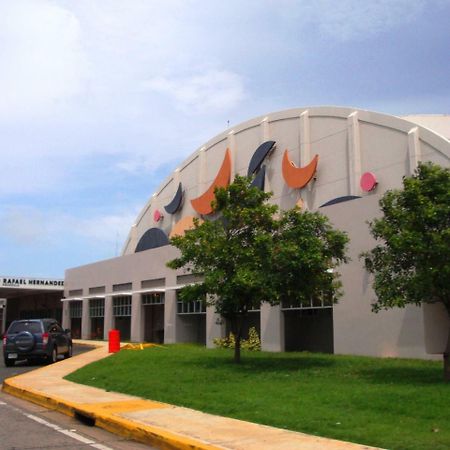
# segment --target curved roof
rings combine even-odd
[[[351,108],[323,106],[284,110],[253,118],[217,135],[191,154],[160,186],[144,207],[132,227],[123,249],[123,254],[133,253],[139,241],[148,230],[157,227],[169,237],[172,229],[186,216],[201,217],[193,207],[190,201],[205,194],[216,179],[228,149],[231,159],[231,179],[237,174],[246,175],[249,171],[258,176],[260,166],[265,165],[264,182],[258,184],[273,192],[272,201],[277,203],[282,209],[292,207],[300,200],[308,209],[316,209],[327,204],[333,204],[333,199],[351,198],[378,195],[388,189],[401,187],[402,176],[412,174],[419,160],[428,160],[446,166],[450,163],[450,141],[442,135],[413,121],[417,117],[417,122],[424,123],[429,127],[433,122],[422,118],[426,116],[409,116],[407,120],[395,116]],[[296,170],[306,166],[318,155],[317,167],[302,182],[288,181],[283,176],[283,155]],[[153,213],[171,202],[179,189],[180,182],[186,199],[172,214],[166,214],[163,220],[155,222]],[[258,164],[249,168],[256,150],[266,141],[276,141],[271,151],[261,159],[258,154]],[[369,172],[375,181],[373,190],[366,192],[360,185],[361,176]],[[296,171],[287,170],[295,177]]]

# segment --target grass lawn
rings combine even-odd
[[[442,382],[442,362],[300,353],[243,352],[241,366],[232,363],[232,351],[222,349],[210,350],[196,345],[171,345],[136,351],[125,350],[70,374],[67,379],[80,383],[200,410],[211,413],[308,433],[392,449],[450,450],[450,385]]]

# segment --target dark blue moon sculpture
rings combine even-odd
[[[252,188],[253,187],[257,187],[261,190],[264,191],[265,181],[265,177],[266,167],[264,164],[260,169],[251,183]]]
[[[178,188],[175,195],[169,204],[165,205],[164,208],[166,212],[170,214],[174,214],[179,208],[181,205],[183,194],[182,186],[181,181],[178,186]]]
[[[361,198],[360,196],[356,196],[351,195],[347,196],[344,196],[333,199],[325,203],[318,207],[320,208],[343,202],[345,202]]]
[[[140,239],[136,247],[135,252],[145,251],[146,250],[161,247],[169,244],[169,240],[166,234],[161,229],[157,228],[149,228],[143,235]]]
[[[263,161],[273,148],[275,144],[275,141],[266,141],[259,146],[255,151],[249,163],[248,172],[247,176],[253,175],[260,167]]]

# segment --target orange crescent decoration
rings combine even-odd
[[[183,218],[174,225],[170,233],[169,237],[171,238],[175,236],[184,236],[185,232],[186,231],[194,228],[194,216],[186,216]],[[199,219],[199,224],[200,224],[204,221],[200,219]]]
[[[205,215],[210,214],[213,210],[211,204],[211,202],[215,199],[214,190],[217,187],[225,187],[229,185],[231,174],[231,157],[229,149],[227,149],[225,155],[223,162],[216,177],[211,185],[207,191],[200,196],[190,201],[194,209],[199,213]]]
[[[308,184],[308,183],[313,177],[316,171],[318,162],[318,155],[314,156],[310,163],[303,167],[298,167],[289,159],[287,150],[286,149],[283,156],[282,167],[282,173],[285,181],[288,186],[292,188],[302,188]]]

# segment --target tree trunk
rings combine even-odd
[[[446,382],[450,382],[450,331],[449,333],[447,347],[445,352],[443,355],[444,377],[444,381]]]
[[[446,382],[450,382],[450,357],[449,353],[445,353],[443,354],[444,370],[444,381]]]
[[[234,361],[236,363],[240,363],[241,361],[241,347],[242,325],[242,317],[243,316],[239,315],[236,319],[236,325],[235,340]]]
[[[241,339],[240,332],[238,332],[235,337],[235,341],[234,358],[234,362],[239,364],[241,361]]]

